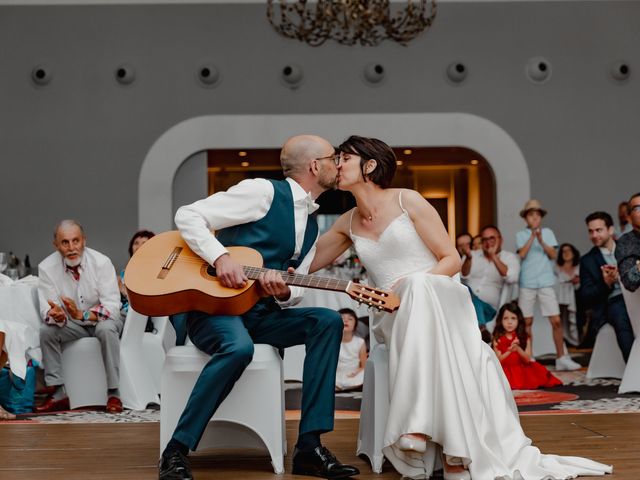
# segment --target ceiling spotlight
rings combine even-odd
[[[405,163],[401,160],[397,160],[396,162],[397,166],[401,166]]]
[[[478,165],[479,163],[480,162],[476,159],[473,159],[470,161],[471,165]]]
[[[238,154],[240,157],[245,157],[247,156],[247,152],[245,151],[239,151]]]
[[[243,167],[247,167],[251,164],[250,163],[246,161],[242,161],[244,162],[241,162],[241,166]]]
[[[413,153],[411,149],[404,149],[403,152],[404,155],[411,155]]]

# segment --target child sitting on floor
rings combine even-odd
[[[531,342],[526,332],[523,314],[517,304],[513,302],[504,305],[500,308],[496,320],[496,324],[493,334],[493,348],[500,361],[506,376],[512,389],[532,389],[562,385],[561,381],[553,375],[542,365],[531,359]]]
[[[367,358],[367,353],[364,339],[354,334],[358,320],[355,312],[348,308],[339,309],[344,325],[342,342],[341,344],[336,376],[336,390],[344,390],[357,388],[362,386],[364,377],[364,369]]]

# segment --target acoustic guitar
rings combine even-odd
[[[261,254],[252,248],[236,246],[227,248],[231,257],[243,266],[246,275],[249,279],[245,287],[239,289],[227,288],[219,282],[214,268],[192,251],[177,231],[168,231],[155,236],[145,242],[131,258],[125,270],[124,282],[128,292],[130,305],[136,312],[150,316],[164,316],[193,310],[222,315],[240,315],[251,309],[260,298],[257,279],[260,274],[269,270],[264,268]],[[396,294],[350,281],[281,271],[281,275],[287,284],[310,288],[344,292],[357,301],[376,309],[391,312],[399,307],[399,299]]]

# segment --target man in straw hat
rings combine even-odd
[[[532,339],[531,330],[535,302],[538,301],[543,315],[549,318],[553,331],[553,338],[557,353],[556,364],[556,370],[575,370],[582,367],[564,353],[563,332],[558,302],[554,290],[555,278],[553,264],[557,254],[558,243],[552,230],[548,228],[541,228],[542,219],[547,213],[538,200],[532,199],[526,203],[520,214],[527,224],[526,228],[516,233],[516,247],[521,260],[519,306],[525,318],[527,333]]]

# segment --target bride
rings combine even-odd
[[[529,480],[574,478],[579,475],[601,475],[612,472],[612,467],[584,458],[541,454],[522,431],[514,399],[501,367],[493,351],[482,341],[468,290],[451,277],[460,271],[460,258],[434,208],[415,190],[389,188],[396,169],[396,158],[390,147],[377,139],[352,136],[340,145],[339,188],[355,195],[357,206],[340,217],[331,229],[320,238],[311,271],[324,267],[353,244],[371,280],[380,288],[393,289],[401,298],[400,308],[392,314],[378,313],[372,323],[373,334],[389,349],[389,412],[383,442],[383,452],[400,474],[413,479],[430,478],[435,466],[435,449],[441,450],[445,480],[525,479]]]

